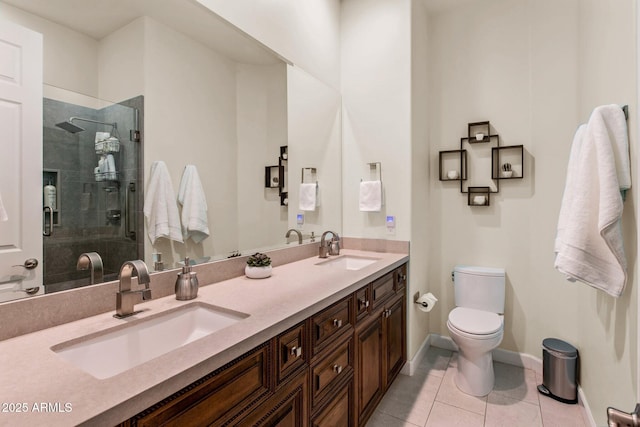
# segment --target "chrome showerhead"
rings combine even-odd
[[[69,132],[73,134],[80,132],[85,130],[85,129],[72,123],[71,118],[69,121],[65,121],[60,123],[57,123],[56,126]]]
[[[111,126],[113,131],[117,131],[117,123],[111,123],[94,120],[80,117],[71,117],[68,121],[57,123],[56,126],[61,128],[69,132],[74,134],[85,130],[85,129],[73,123],[74,120],[82,121],[92,123],[99,124],[107,126]]]

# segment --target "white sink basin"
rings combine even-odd
[[[196,303],[121,327],[114,328],[110,331],[94,334],[54,346],[50,348],[61,357],[72,364],[99,379],[103,379],[111,377],[222,329],[248,317],[249,315],[214,306]]]
[[[327,260],[315,264],[321,266],[325,266],[339,269],[350,270],[359,270],[380,260],[379,258],[365,257],[350,255],[343,255],[334,258],[330,258]]]

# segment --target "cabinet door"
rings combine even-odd
[[[351,410],[353,394],[353,382],[349,381],[344,385],[342,389],[337,392],[324,409],[321,410],[314,418],[312,422],[312,427],[349,427],[353,426],[353,421],[354,415]]]
[[[384,332],[386,352],[385,387],[389,385],[401,370],[406,360],[406,342],[405,331],[406,327],[405,306],[405,302],[404,293],[402,296],[392,303],[386,311]]]
[[[372,321],[360,329],[356,334],[356,356],[357,360],[356,377],[356,411],[358,418],[358,425],[363,425],[375,408],[383,393],[383,321],[381,313],[375,317]]]
[[[304,370],[303,372],[287,383],[270,398],[254,410],[236,425],[244,427],[304,427],[308,426],[308,376]]]

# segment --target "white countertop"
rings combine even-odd
[[[173,295],[136,305],[136,309],[144,311],[125,320],[115,319],[115,296],[113,311],[0,342],[0,426],[29,426],[114,425],[154,404],[228,362],[375,279],[408,261],[407,254],[371,252],[343,249],[340,254],[380,258],[375,263],[354,271],[314,265],[321,261],[318,256],[275,267],[271,278],[254,280],[243,276],[206,286],[201,286],[197,298],[190,301],[177,301]],[[248,318],[228,327],[110,378],[100,380],[68,363],[50,349],[55,345],[116,327],[194,302],[205,303],[249,314]]]

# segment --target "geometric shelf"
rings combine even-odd
[[[523,145],[518,145],[514,146],[505,146],[492,148],[492,179],[496,180],[513,179],[522,179],[524,175],[524,150]]]
[[[491,126],[489,121],[467,123],[467,137],[460,138],[460,150],[439,151],[439,181],[456,181],[460,183],[460,192],[467,195],[467,205],[472,206],[490,206],[490,193],[499,193],[500,181],[510,179],[522,179],[524,175],[524,145],[506,146],[500,146],[500,137],[496,134],[491,134]],[[487,146],[496,145],[491,148],[491,178],[495,183],[495,190],[488,186],[476,186],[462,183],[468,179],[468,164],[467,153],[464,143],[471,145],[477,144]]]
[[[462,181],[467,179],[467,150],[448,150],[448,151],[439,151],[439,181]]]

